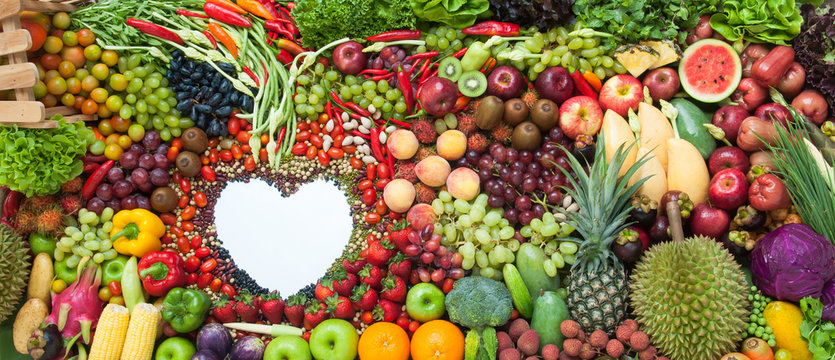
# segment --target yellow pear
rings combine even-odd
[[[622,145],[624,150],[637,141],[627,121],[620,115],[610,109],[604,114],[600,132],[603,136],[606,154],[606,159],[607,163],[611,161],[619,147]],[[635,163],[637,155],[637,146],[632,146],[629,151],[623,165],[619,171],[618,176],[623,176],[630,167]]]
[[[645,177],[649,177],[638,190],[638,195],[646,195],[647,197],[660,203],[662,197],[667,191],[667,178],[665,170],[658,159],[649,148],[641,147],[637,153],[637,159],[641,159],[646,156],[647,160],[633,175],[630,179],[629,184],[630,186],[636,183]]]
[[[639,142],[641,148],[646,148],[652,152],[666,171],[668,165],[667,146],[667,140],[675,137],[672,126],[663,113],[657,108],[645,102],[641,102],[638,107],[638,118],[641,128]]]
[[[677,138],[667,139],[667,145],[668,159],[674,159],[668,163],[667,176],[667,185],[669,190],[678,190],[687,193],[694,204],[703,203],[707,202],[710,178],[707,166],[704,159],[701,155],[696,147],[686,140]]]

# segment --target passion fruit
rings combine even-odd
[[[476,111],[475,121],[477,126],[481,129],[486,130],[491,130],[500,124],[503,118],[504,112],[504,102],[499,98],[495,96],[487,96],[481,100]]]
[[[166,186],[162,186],[153,191],[150,199],[151,205],[153,209],[161,213],[173,211],[178,205],[178,201],[179,199],[177,193],[172,189]]]
[[[189,151],[182,151],[177,157],[175,163],[177,168],[181,173],[185,177],[192,177],[197,175],[200,173],[201,165],[200,158],[196,153]]]
[[[515,98],[507,101],[504,105],[504,122],[511,126],[515,126],[522,122],[526,120],[529,114],[529,110],[527,105],[519,98]]]
[[[512,133],[511,138],[512,147],[518,150],[524,150],[533,151],[539,148],[542,140],[541,130],[533,122],[527,121],[519,124],[515,127]]]
[[[540,99],[534,103],[534,105],[531,110],[531,120],[543,131],[547,131],[553,128],[557,125],[559,116],[559,110],[557,104],[548,99]]]
[[[189,151],[193,152],[197,154],[203,153],[208,147],[208,138],[206,133],[201,129],[197,127],[193,127],[186,130],[182,132],[181,140],[183,145],[183,149]]]

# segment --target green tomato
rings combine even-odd
[[[29,244],[32,251],[35,255],[42,253],[46,253],[52,257],[56,247],[56,241],[54,238],[38,233],[32,233],[29,237]]]

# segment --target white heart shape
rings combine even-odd
[[[215,220],[218,236],[238,267],[246,271],[260,286],[273,290],[277,290],[285,297],[294,294],[306,286],[318,280],[342,253],[350,238],[352,227],[350,207],[343,192],[334,184],[321,180],[302,185],[296,193],[289,197],[282,197],[278,189],[259,179],[254,179],[249,182],[230,182],[223,190],[215,206]]]

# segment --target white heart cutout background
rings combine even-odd
[[[289,197],[282,197],[278,189],[259,179],[252,179],[249,183],[231,182],[224,188],[215,206],[215,221],[219,238],[239,269],[245,270],[260,286],[280,292],[283,297],[287,297],[320,278],[342,253],[350,238],[352,227],[350,207],[343,192],[332,183],[320,180],[302,185],[296,193]]]

